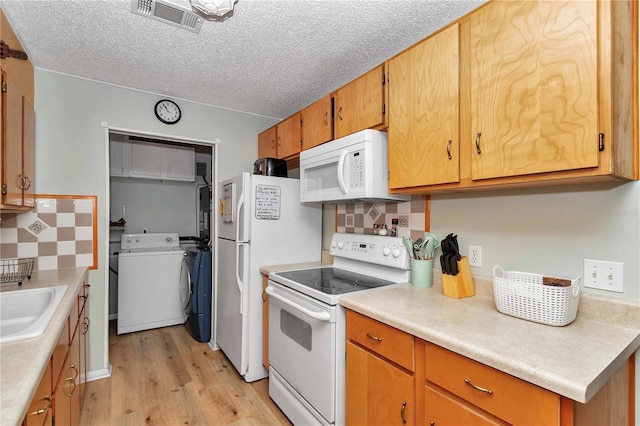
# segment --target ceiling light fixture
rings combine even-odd
[[[239,0],[191,0],[192,10],[207,20],[213,20],[222,21],[232,16],[235,3]]]

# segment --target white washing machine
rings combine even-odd
[[[181,303],[180,292],[180,272],[184,251],[179,246],[179,235],[175,233],[149,233],[145,234],[122,234],[121,248],[118,258],[118,301],[117,334],[119,334],[185,323],[186,317]]]

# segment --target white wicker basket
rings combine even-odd
[[[555,286],[543,284],[544,275],[512,271],[504,271],[498,264],[493,267],[493,282],[494,298],[497,310],[502,313],[523,319],[554,326],[564,326],[575,320],[578,308],[581,276],[571,280],[571,286]]]

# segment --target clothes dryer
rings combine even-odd
[[[185,324],[188,331],[193,338],[200,342],[209,342],[211,338],[212,286],[212,257],[210,249],[206,248],[187,248],[185,251],[181,271],[181,281],[180,285],[181,299],[185,314],[187,318]]]

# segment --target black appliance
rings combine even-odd
[[[284,177],[288,177],[287,172],[287,165],[285,160],[274,158],[262,158],[254,161],[254,169],[253,174],[260,175],[271,176]]]
[[[185,324],[188,331],[193,338],[200,342],[209,342],[211,338],[212,287],[212,252],[207,248],[186,248],[182,266],[188,270],[189,278],[189,294],[188,299],[184,301],[184,310],[187,317]],[[186,272],[184,268],[182,273]]]

